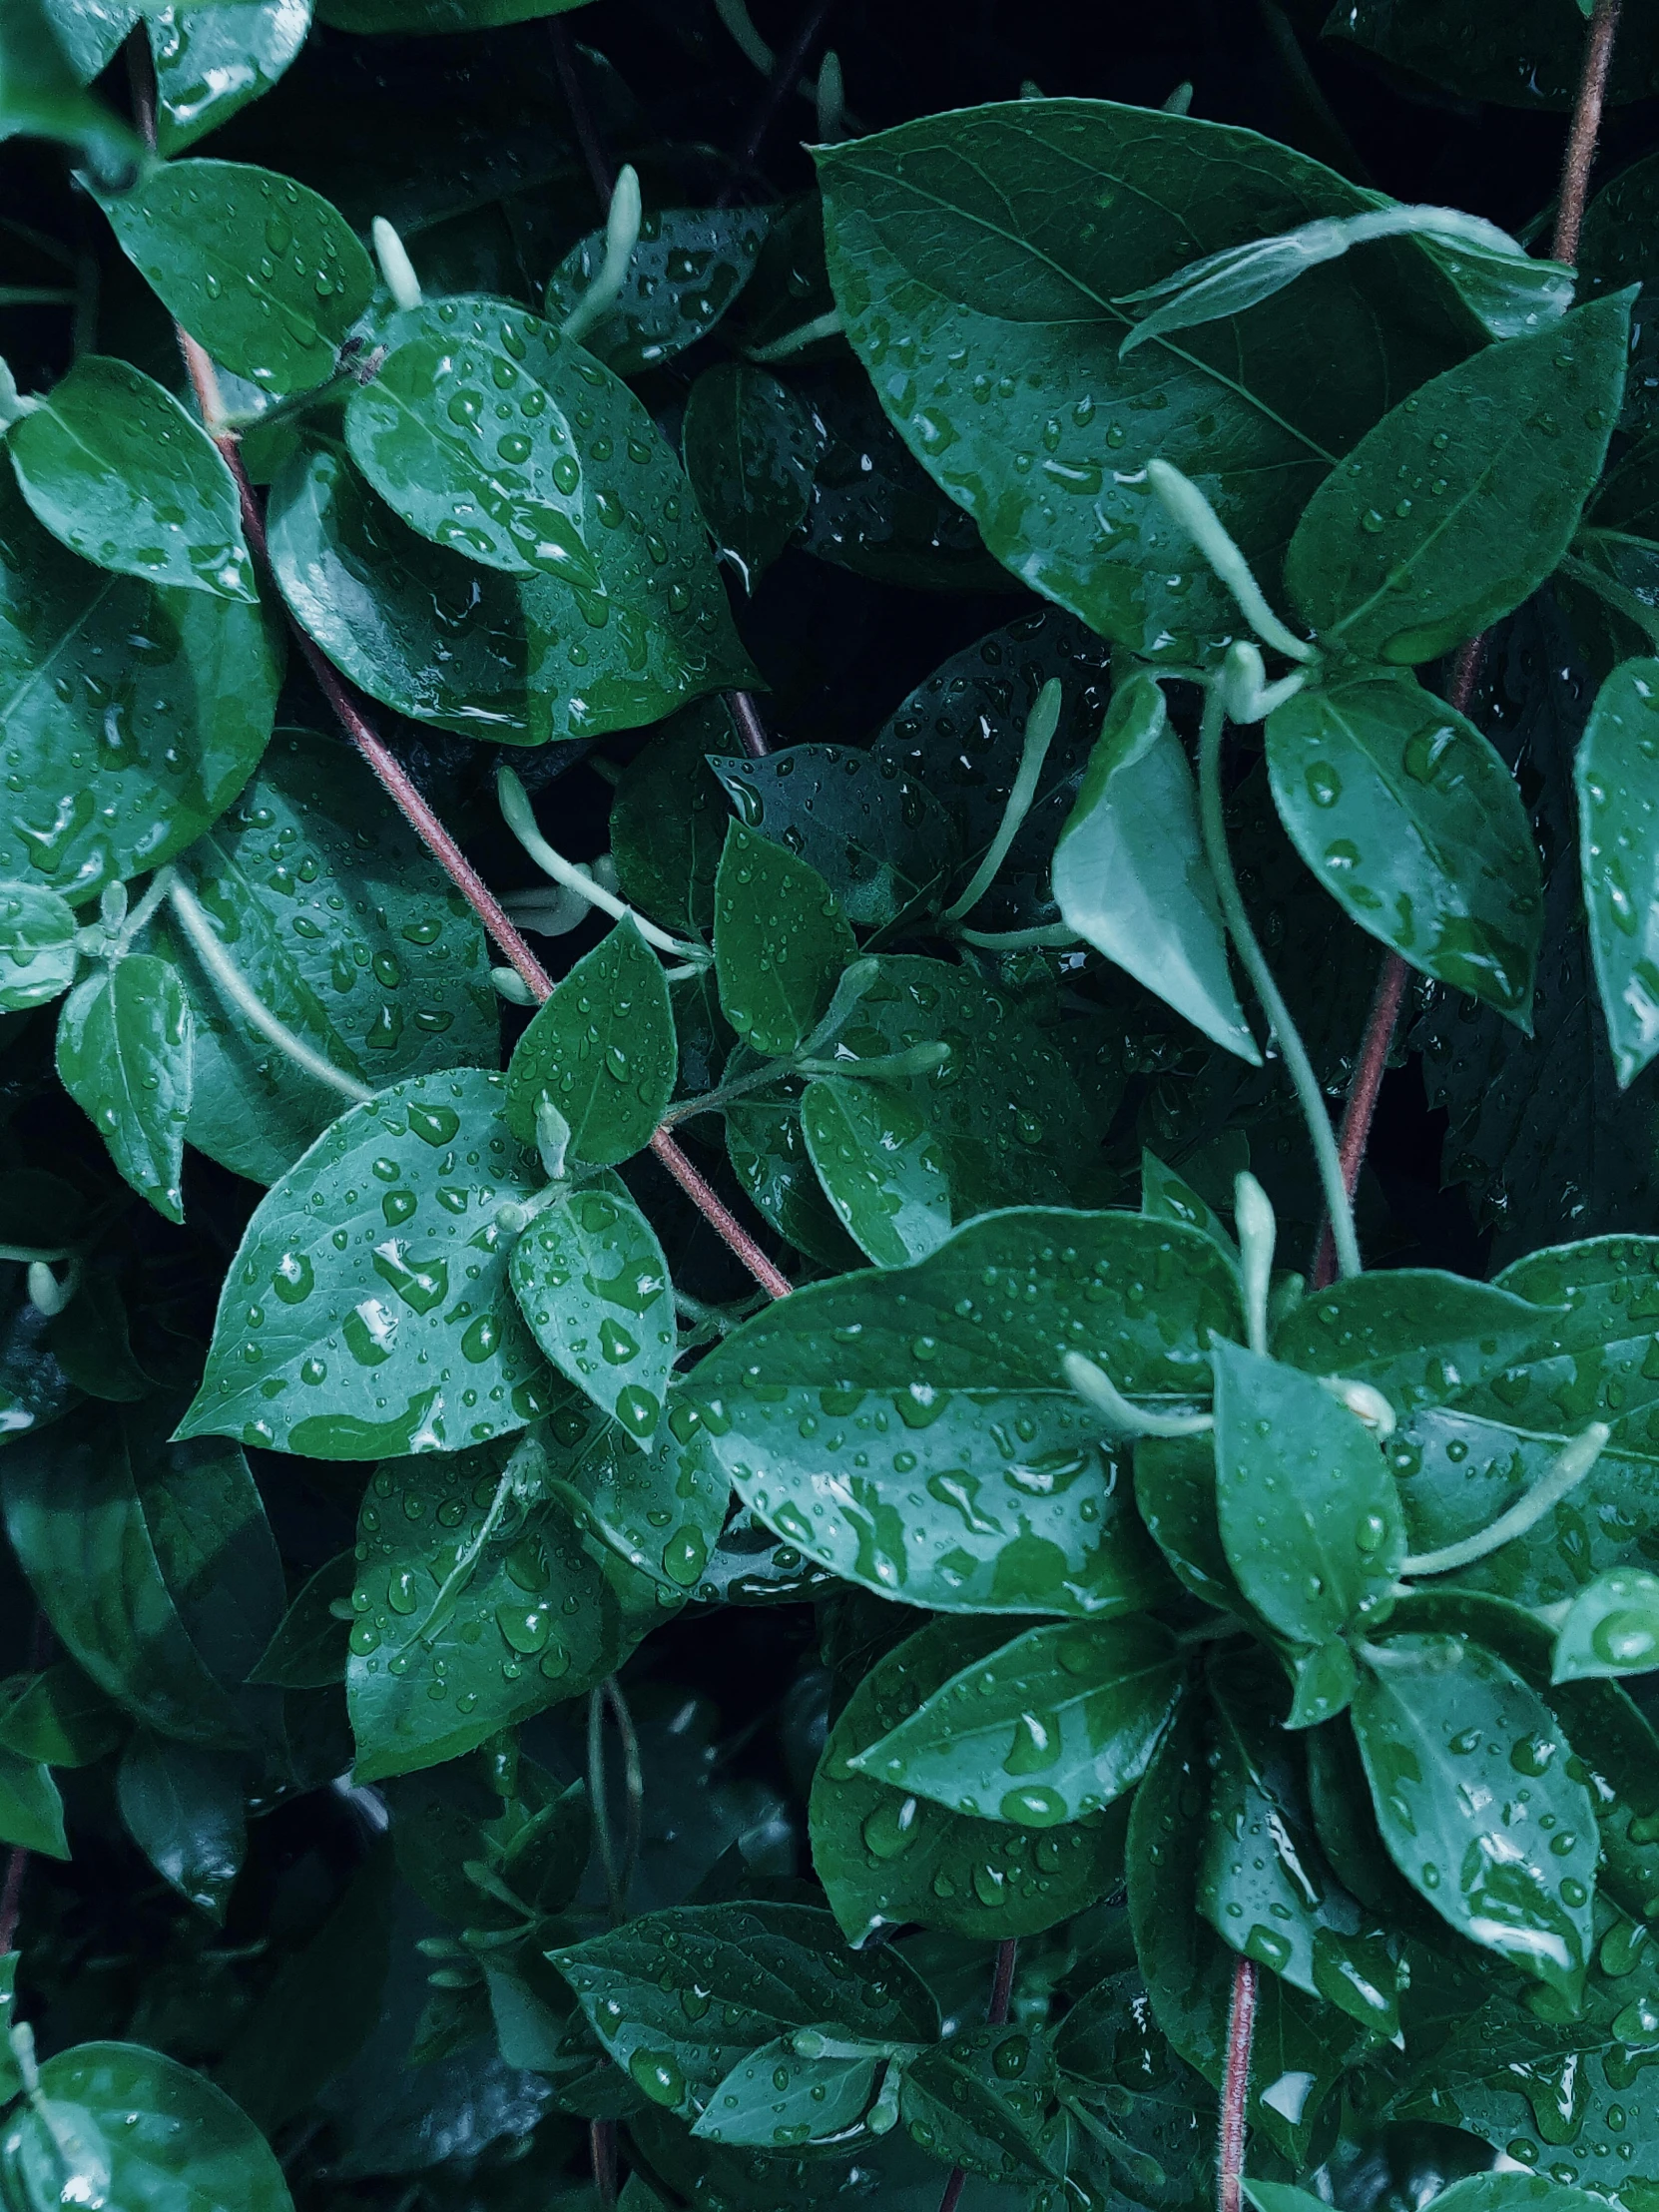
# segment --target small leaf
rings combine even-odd
[[[1276,1629],[1299,1642],[1321,1645],[1350,1626],[1384,1617],[1406,1545],[1395,1481],[1371,1430],[1311,1379],[1235,1346],[1216,1346],[1215,1441],[1220,1529],[1228,1558],[1245,1596]]]
[[[9,1750],[0,1750],[0,1843],[14,1850],[33,1851],[66,1861],[72,1856],[65,1834],[62,1801],[47,1764],[32,1762]]]
[[[250,1680],[289,1689],[324,1688],[343,1679],[346,1663],[347,1623],[333,1608],[337,1605],[348,1608],[355,1576],[355,1560],[349,1548],[328,1559],[308,1577],[284,1615],[278,1629],[250,1675]]]
[[[165,1741],[141,1730],[128,1742],[116,1778],[117,1802],[130,1835],[164,1879],[217,1925],[223,1925],[226,1909],[246,1852],[247,1838],[239,1755]]]
[[[1623,389],[1631,295],[1621,293],[1578,309],[1551,327],[1491,347],[1416,389],[1371,430],[1316,491],[1297,526],[1285,563],[1291,596],[1322,642],[1360,656],[1400,665],[1432,660],[1518,606],[1557,567],[1601,469]]]
[[[1202,1436],[1138,1439],[1133,1448],[1134,1486],[1138,1512],[1180,1582],[1193,1596],[1224,1613],[1241,1614],[1246,1604],[1222,1544],[1217,1507],[1216,1453],[1211,1439]]]
[[[103,1757],[120,1742],[126,1726],[120,1711],[74,1661],[63,1658],[40,1672],[18,1678],[5,1689],[14,1693],[0,1707],[0,1745],[21,1758],[55,1766],[82,1767]]]
[[[1490,1003],[1528,1034],[1542,923],[1542,889],[1536,844],[1518,790],[1495,750],[1471,723],[1403,673],[1361,676],[1301,693],[1271,714],[1267,727],[1268,763],[1275,804],[1286,830],[1309,867],[1355,921],[1424,973]]]
[[[722,1008],[737,1035],[763,1055],[782,1056],[798,1048],[828,1007],[836,981],[857,950],[850,929],[825,880],[814,867],[780,845],[734,822],[729,825],[715,886],[714,951]]]
[[[647,1145],[673,1093],[678,1059],[673,1013],[661,963],[630,917],[617,925],[600,946],[577,962],[538,1011],[516,1045],[507,1073],[503,1114],[509,1128],[528,1147],[536,1142],[536,1107],[547,1097],[569,1124],[571,1158],[591,1166],[609,1166],[627,1159]]]
[[[750,594],[807,516],[819,447],[809,412],[792,391],[769,372],[742,362],[719,362],[701,373],[688,396],[682,430],[682,449],[687,474],[701,513],[723,557],[736,565]]]
[[[1400,1873],[1450,1927],[1575,2004],[1593,1943],[1590,1907],[1599,1849],[1594,1811],[1584,1782],[1574,1779],[1570,1750],[1548,1708],[1505,1663],[1477,1644],[1439,1636],[1405,1635],[1387,1639],[1377,1661],[1363,1669],[1352,1712],[1382,1838]],[[1556,1834],[1540,1828],[1547,1815]]]
[[[1223,1219],[1207,1201],[1144,1145],[1141,1155],[1142,1214],[1149,1219],[1177,1221],[1202,1231],[1233,1264],[1238,1265],[1238,1247]]]
[[[229,4],[152,16],[146,26],[156,73],[158,151],[174,157],[268,91],[296,59],[310,27],[310,0],[229,0]]]
[[[171,963],[150,954],[130,954],[112,967],[102,966],[77,985],[63,1005],[57,1032],[57,1069],[65,1088],[92,1120],[123,1177],[168,1220],[183,1221],[182,1158],[194,1080],[194,1023],[181,979]]]
[[[646,213],[620,293],[599,319],[581,332],[581,344],[620,376],[629,377],[675,357],[714,328],[749,279],[769,230],[769,211],[752,208],[678,208]],[[545,308],[549,321],[562,323],[600,276],[606,253],[606,233],[602,227],[581,239],[557,265],[547,282]]]
[[[623,771],[609,820],[613,854],[623,894],[637,907],[668,928],[702,937],[714,920],[714,883],[729,820],[725,797],[707,756],[738,753],[741,746],[724,700],[699,702],[684,709],[659,728]]]
[[[933,1693],[917,1711],[851,1762],[856,1770],[970,1816],[984,1815],[1021,1827],[1044,1829],[1098,1812],[1139,1779],[1169,1719],[1183,1682],[1179,1655],[1170,1632],[1148,1618],[1038,1626],[966,1668]]]
[[[530,1330],[542,1351],[571,1382],[636,1437],[649,1437],[661,1418],[677,1343],[673,1291],[667,1263],[653,1228],[619,1179],[609,1172],[561,1196],[539,1213],[512,1250],[511,1286]]]
[[[777,749],[763,759],[718,759],[710,764],[728,791],[742,825],[785,846],[823,874],[849,921],[866,928],[885,927],[930,892],[936,894],[953,858],[956,840],[946,812],[917,779],[868,752],[844,747],[812,745]]]
[[[340,342],[369,302],[374,286],[373,265],[350,227],[328,201],[293,178],[242,163],[192,159],[158,165],[134,192],[101,202],[122,247],[181,325],[227,368],[275,394],[305,390],[332,374]]]
[[[1119,688],[1053,858],[1054,893],[1066,923],[1217,1043],[1256,1066],[1261,1056],[1245,1021],[1229,969],[1226,936],[1213,879],[1203,854],[1192,772],[1166,714],[1161,689],[1147,677]]]
[[[1627,1087],[1659,1050],[1659,844],[1642,802],[1652,773],[1648,752],[1659,729],[1659,660],[1625,661],[1600,688],[1572,766],[1578,807],[1581,869],[1598,994],[1621,1087]]]
[[[0,883],[0,1011],[14,1012],[49,1002],[72,984],[78,963],[75,935],[78,924],[73,910],[56,891],[28,883]]]
[[[747,2055],[718,2083],[692,2133],[698,2140],[778,2149],[819,2139],[839,2138],[857,2125],[873,2095],[876,2074],[884,2059],[879,2048],[857,2057],[804,2057],[796,2052],[792,2036],[785,2035]]]
[[[839,1222],[877,1265],[894,1266],[927,1256],[951,1228],[951,1200],[947,1151],[900,1092],[878,1082],[820,1076],[808,1084],[801,1103],[801,1128],[820,1181]]]
[[[1646,1672],[1659,1665],[1659,1576],[1638,1566],[1605,1571],[1577,1593],[1556,1635],[1552,1679],[1556,1682]]]
[[[953,2035],[947,2044],[925,2051],[905,2068],[899,2086],[900,2117],[913,2139],[938,2159],[1006,2185],[1054,2179],[1056,2171],[1043,2142],[1043,2122],[1048,2118],[1057,2081],[1052,2051],[1040,2026],[1033,2029],[1018,2024],[970,2028]]]
[[[637,1442],[619,1420],[599,1423],[559,1494],[598,1540],[674,1596],[711,1599],[719,1593],[705,1576],[720,1543],[732,1500],[729,1479],[708,1447],[702,1416],[694,1405],[671,1391],[666,1420],[647,1445]],[[550,1428],[562,1438],[567,1425],[575,1430],[574,1442],[589,1433],[586,1411],[565,1408],[552,1414]]]
[[[258,605],[258,597],[235,485],[229,468],[205,431],[163,387],[124,361],[86,354],[11,431],[7,443],[19,486],[35,515],[64,545],[99,567],[155,583]]]

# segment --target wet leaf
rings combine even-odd
[[[1648,1671],[1659,1662],[1659,1577],[1641,1567],[1609,1569],[1578,1592],[1557,1632],[1552,1677],[1557,1682]]]
[[[608,1172],[558,1197],[535,1217],[513,1248],[509,1270],[513,1292],[528,1328],[545,1356],[597,1405],[637,1437],[649,1437],[661,1419],[677,1339],[672,1282],[656,1233],[618,1177]]]
[[[1654,276],[1653,210],[1659,179],[1659,162],[1651,154],[1619,172],[1593,196],[1585,212],[1578,256],[1580,287],[1586,300],[1617,291],[1634,282],[1641,283],[1647,296]],[[1643,311],[1633,318],[1621,428],[1646,431],[1659,419],[1659,352],[1650,316]]]
[[[1043,2123],[1050,2115],[1057,2082],[1052,2052],[1043,2029],[1006,2024],[966,2029],[936,2049],[925,2051],[904,2070],[899,2092],[900,2117],[913,2139],[936,2157],[1009,2186],[1054,2178],[1057,2170],[1045,2146]]]
[[[848,919],[864,929],[885,926],[929,892],[937,892],[954,852],[951,826],[940,804],[917,781],[871,753],[833,746],[802,746],[776,750],[763,760],[735,759],[710,763],[733,801],[739,821],[804,859],[825,877]]]
[[[1194,1596],[1223,1612],[1241,1614],[1247,1604],[1223,1548],[1217,1505],[1216,1453],[1212,1439],[1202,1435],[1194,1437],[1138,1439],[1133,1448],[1133,1479],[1138,1512],[1180,1583]]]
[[[814,1078],[802,1096],[801,1124],[809,1155],[836,1217],[863,1253],[879,1265],[894,1266],[925,1257],[948,1235],[951,1224],[949,1164],[945,1151],[903,1095],[882,1083],[831,1076]]]
[[[240,1756],[169,1741],[140,1730],[128,1741],[116,1777],[117,1803],[128,1832],[164,1880],[220,1926],[247,1848]]]
[[[1600,1003],[1621,1087],[1628,1086],[1659,1050],[1659,942],[1653,941],[1659,842],[1646,818],[1647,751],[1659,749],[1659,737],[1649,729],[1659,711],[1659,661],[1641,660],[1622,663],[1598,691],[1573,768],[1579,819],[1580,856],[1590,940]]]
[[[672,208],[646,212],[620,294],[597,321],[581,332],[580,343],[620,376],[628,377],[675,357],[718,324],[752,275],[769,227],[768,211],[754,208]],[[547,281],[545,309],[549,321],[561,325],[598,277],[605,260],[606,236],[602,227],[585,235],[562,259]]]
[[[625,1160],[646,1146],[673,1094],[678,1062],[673,1014],[661,962],[630,917],[617,925],[599,947],[579,960],[562,979],[519,1039],[507,1072],[504,1117],[510,1130],[528,1147],[536,1143],[536,1106],[545,1097],[569,1125],[570,1159],[592,1166],[609,1166]]]
[[[66,1861],[72,1856],[65,1834],[62,1801],[47,1764],[31,1762],[8,1749],[0,1752],[0,1841],[11,1849],[37,1852]]]
[[[623,772],[611,813],[612,852],[623,894],[663,926],[702,937],[715,920],[714,883],[729,820],[729,807],[707,755],[739,753],[739,742],[725,701],[704,701],[683,709],[661,727]]]
[[[231,0],[229,5],[186,9],[170,6],[145,24],[156,73],[158,150],[165,156],[176,156],[208,132],[219,128],[277,81],[298,55],[310,26],[310,0]]]
[[[750,594],[807,517],[818,456],[818,441],[809,412],[788,386],[766,371],[743,362],[720,362],[702,371],[688,397],[682,431],[683,463],[700,511],[723,557],[735,564]]]
[[[1308,1373],[1365,1381],[1380,1389],[1401,1413],[1444,1402],[1491,1382],[1536,1345],[1559,1318],[1516,1292],[1433,1270],[1391,1269],[1337,1284],[1295,1306],[1273,1334],[1274,1357]]]
[[[1564,111],[1571,107],[1580,79],[1584,35],[1580,11],[1545,0],[1523,0],[1515,7],[1498,0],[1471,0],[1458,18],[1455,37],[1448,37],[1447,19],[1432,0],[1354,0],[1330,22],[1331,35],[1348,39],[1465,99],[1488,100],[1512,107]],[[1659,52],[1649,24],[1641,22],[1633,39],[1614,55],[1610,94],[1615,101],[1638,98],[1652,89],[1659,72]]]
[[[772,1058],[788,1054],[803,1042],[828,1007],[837,979],[856,951],[851,931],[833,895],[818,870],[783,846],[735,822],[729,824],[715,886],[715,961],[723,1012],[740,1039]]]
[[[728,1158],[740,1185],[765,1220],[792,1245],[836,1274],[859,1265],[860,1251],[842,1227],[813,1165],[799,1108],[787,1101],[747,1097],[735,1100],[725,1114]]]
[[[12,1012],[44,1004],[61,994],[74,981],[79,955],[74,942],[77,924],[74,912],[58,892],[29,883],[0,883],[0,1011]]]
[[[708,1448],[701,1415],[693,1404],[670,1392],[666,1420],[647,1444],[636,1440],[621,1422],[596,1420],[580,1401],[555,1410],[549,1421],[550,1434],[579,1455],[558,1493],[592,1535],[669,1593],[711,1602],[729,1594],[713,1579],[731,1496],[729,1481]]]
[[[89,1116],[124,1178],[169,1221],[183,1221],[182,1160],[194,1082],[194,1022],[183,984],[172,964],[152,955],[131,953],[112,966],[100,966],[75,987],[63,1005],[57,1032],[57,1070],[66,1090]]]

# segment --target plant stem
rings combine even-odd
[[[1433,1575],[1454,1571],[1486,1556],[1531,1528],[1590,1473],[1610,1438],[1610,1427],[1596,1420],[1565,1445],[1536,1484],[1486,1528],[1436,1551],[1404,1558],[1399,1569],[1403,1577]]]
[[[965,944],[995,953],[1007,953],[1036,948],[1061,949],[1079,944],[1083,941],[1076,931],[1063,924],[1050,924],[999,932],[985,932],[959,924],[954,933]]]
[[[20,1915],[23,1884],[30,1854],[25,1847],[14,1847],[8,1856],[3,1886],[0,1890],[0,1955],[16,1948],[16,1936]]]
[[[676,1143],[668,1129],[660,1127],[651,1138],[650,1149],[731,1250],[773,1299],[788,1297],[793,1286],[738,1221]]]
[[[1009,2016],[1017,1958],[1017,1939],[1007,1938],[999,1942],[994,1963],[992,1985],[987,2010],[987,2024],[994,2026],[1005,2024]],[[961,2167],[952,2168],[941,2198],[939,2212],[954,2212],[965,2186],[966,2175]]]
[[[1033,804],[1041,771],[1057,730],[1062,701],[1061,687],[1055,678],[1045,683],[1026,719],[1020,759],[997,830],[965,888],[939,915],[942,922],[958,922],[973,910],[988,889]]]
[[[605,1685],[591,1691],[588,1702],[587,1739],[588,1793],[594,1832],[604,1877],[612,1926],[620,1926],[626,1917],[622,1871],[618,1861],[610,1823],[604,1753]]]
[[[1550,258],[1570,265],[1576,263],[1585,205],[1621,8],[1621,0],[1596,0],[1586,39],[1583,64],[1565,151]]]
[[[771,752],[770,742],[752,694],[745,690],[732,690],[725,695],[735,721],[746,754],[751,758],[766,758]]]
[[[224,999],[257,1031],[306,1074],[356,1105],[374,1096],[373,1089],[341,1071],[297,1036],[259,998],[227,952],[196,895],[181,878],[175,877],[167,889],[167,899],[184,933]]]
[[[1307,1125],[1336,1238],[1339,1269],[1345,1279],[1358,1275],[1362,1268],[1351,1207],[1329,1113],[1309,1056],[1249,921],[1228,850],[1220,781],[1220,762],[1225,716],[1219,691],[1212,685],[1206,696],[1200,740],[1199,791],[1204,844],[1230,934],[1276,1035]]]
[[[600,203],[608,209],[615,184],[615,173],[596,127],[579,78],[570,31],[565,23],[557,20],[549,25],[549,38],[555,69],[584,159]]]
[[[808,9],[790,46],[778,55],[737,162],[738,176],[747,176],[755,170],[765,143],[787,99],[800,79],[806,63],[823,32],[833,0],[818,0]],[[735,185],[727,185],[717,205],[729,207],[735,194]]]
[[[608,2212],[616,2205],[618,2196],[617,2123],[611,2120],[595,2120],[590,2123],[590,2155],[596,2190],[601,2206]]]
[[[622,1749],[627,1812],[619,1890],[625,1912],[640,1853],[643,1836],[643,1772],[638,1739],[629,1707],[614,1674],[602,1686],[606,1703],[615,1724]]]
[[[1258,1969],[1255,1961],[1241,1954],[1236,1957],[1231,1995],[1218,2141],[1218,2212],[1241,2212],[1249,2086],[1257,2007]]]

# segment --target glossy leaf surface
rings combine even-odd
[[[599,319],[581,332],[581,344],[620,376],[629,377],[675,357],[715,327],[751,276],[769,226],[765,209],[729,208],[653,210],[645,215],[621,292]],[[581,239],[554,269],[546,287],[546,311],[549,321],[562,324],[599,276],[605,258],[605,233],[602,228]]]
[[[866,929],[891,923],[929,892],[939,893],[953,852],[952,828],[943,808],[919,782],[897,770],[892,762],[858,750],[825,745],[781,748],[760,761],[742,758],[711,764],[732,799],[739,822],[797,854],[827,879],[848,919]]]
[[[538,1214],[513,1248],[509,1271],[514,1296],[535,1342],[554,1366],[634,1436],[650,1436],[661,1417],[677,1342],[672,1282],[656,1233],[620,1180],[609,1172],[559,1198]]]
[[[96,970],[73,989],[62,1010],[57,1035],[57,1069],[67,1091],[88,1114],[125,1179],[170,1221],[183,1221],[182,1160],[194,1084],[194,1025],[184,986],[170,963],[150,955],[131,954],[113,966]]]
[[[77,924],[75,914],[58,892],[31,883],[0,883],[0,1011],[15,1012],[43,1004],[60,995],[74,979],[79,959],[74,941]]]
[[[1653,727],[1659,714],[1659,661],[1640,660],[1623,663],[1600,689],[1573,766],[1579,818],[1580,857],[1599,1000],[1621,1086],[1627,1086],[1659,1050],[1659,838],[1647,794],[1648,750],[1659,743]]]
[[[175,156],[273,87],[299,54],[310,25],[310,0],[231,0],[229,5],[184,11],[170,7],[146,24],[157,80],[157,124],[159,152]]]
[[[814,1078],[802,1097],[801,1128],[816,1172],[836,1217],[863,1253],[878,1265],[895,1266],[926,1257],[950,1232],[951,1208],[948,1156],[903,1094],[877,1082],[830,1076]]]
[[[1649,1671],[1659,1660],[1659,1577],[1641,1567],[1608,1570],[1590,1582],[1576,1594],[1557,1632],[1553,1664],[1554,1680],[1564,1681]]]
[[[1309,1373],[1372,1382],[1402,1412],[1446,1401],[1493,1380],[1533,1347],[1557,1318],[1514,1292],[1431,1270],[1392,1269],[1363,1275],[1313,1296],[1292,1309],[1272,1336],[1274,1358]]]
[[[682,432],[683,462],[699,508],[723,556],[737,567],[750,593],[807,517],[819,446],[809,413],[790,389],[767,371],[743,362],[720,362],[702,372],[688,397]]]
[[[785,847],[735,822],[728,827],[715,886],[714,951],[723,1012],[738,1036],[759,1052],[776,1058],[800,1046],[827,1009],[838,977],[856,950],[851,930],[820,872]]]
[[[117,1802],[129,1833],[159,1874],[188,1901],[221,1926],[246,1850],[247,1839],[241,1781],[241,1761],[236,1755],[167,1741],[141,1731],[128,1742],[117,1775]]]
[[[629,1158],[647,1144],[672,1094],[678,1069],[674,1019],[661,962],[630,918],[618,924],[600,946],[576,963],[537,1013],[516,1046],[507,1073],[504,1115],[509,1128],[527,1146],[536,1143],[536,1105],[545,1096],[569,1125],[571,1158],[593,1166],[608,1166]]]

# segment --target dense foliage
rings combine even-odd
[[[1155,11],[611,0],[0,1],[0,2201],[12,2212],[675,2212],[870,2203],[886,2212],[1166,2212],[1255,2211],[1659,2207],[1659,17],[1650,0],[1172,1]]]

